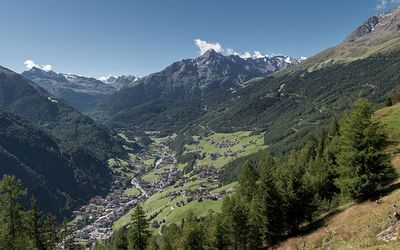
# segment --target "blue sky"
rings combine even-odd
[[[0,47],[0,64],[20,73],[25,69],[24,61],[31,59],[38,65],[51,65],[56,72],[73,73],[96,77],[107,75],[133,74],[142,76],[162,69],[174,61],[198,56],[199,50],[195,43],[195,39],[204,48],[219,46],[226,53],[233,51],[242,54],[246,51],[259,51],[264,54],[283,54],[293,56],[309,56],[338,43],[370,16],[399,4],[397,0],[244,0],[144,0],[140,1],[128,0],[24,0],[1,0],[0,28],[1,32]]]

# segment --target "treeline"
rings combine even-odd
[[[58,239],[65,237],[57,233],[55,226],[56,226],[55,218],[50,214],[44,216],[37,208],[36,201],[33,197],[31,200],[31,206],[30,210],[24,209],[21,200],[26,198],[26,191],[22,186],[20,181],[13,176],[4,176],[0,181],[0,249],[15,250],[32,250],[46,250],[55,249]]]
[[[360,202],[374,197],[382,186],[396,178],[396,173],[390,162],[390,158],[384,151],[388,144],[384,127],[373,116],[373,108],[367,100],[362,99],[354,103],[351,111],[339,122],[334,119],[329,132],[321,131],[319,138],[310,136],[306,144],[299,151],[292,151],[289,155],[276,157],[265,154],[256,165],[251,162],[245,163],[241,170],[237,192],[225,198],[220,213],[210,211],[208,216],[201,218],[190,215],[180,223],[162,227],[160,231],[150,237],[148,223],[142,209],[137,207],[128,230],[124,229],[117,232],[109,245],[96,244],[97,249],[161,249],[165,250],[182,249],[263,249],[274,245],[287,237],[295,235],[305,226],[310,225],[321,213],[330,209],[345,201]]]

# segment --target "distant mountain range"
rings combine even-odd
[[[63,99],[79,111],[84,111],[96,103],[97,103],[109,95],[124,87],[131,86],[136,79],[134,76],[128,76],[110,77],[102,81],[92,78],[70,74],[57,73],[53,71],[45,71],[36,67],[34,67],[28,71],[24,71],[21,75],[27,79],[34,82],[47,91],[53,96]]]
[[[113,94],[92,109],[89,114],[108,125],[117,128],[127,128],[138,131],[149,130],[157,130],[169,133],[173,132],[198,133],[202,130],[225,132],[244,130],[264,131],[267,143],[271,145],[271,150],[288,150],[301,144],[305,135],[316,130],[316,127],[325,125],[334,115],[338,116],[349,107],[355,99],[365,97],[376,103],[382,103],[392,90],[399,87],[400,65],[398,49],[400,45],[400,9],[395,9],[389,12],[378,15],[369,19],[359,27],[343,42],[304,61],[286,59],[293,64],[284,64],[286,57],[278,57],[271,61],[267,59],[246,59],[235,56],[224,56],[211,50],[196,59],[177,62],[162,71],[143,78],[135,82],[134,86],[122,90]],[[259,67],[256,62],[265,63]]]
[[[143,105],[147,105],[152,102],[160,103],[160,100],[168,100],[173,103],[180,101],[192,100],[198,98],[221,89],[227,89],[236,88],[243,85],[247,81],[256,77],[261,77],[297,64],[305,58],[294,58],[285,56],[281,56],[254,58],[245,58],[235,55],[226,56],[209,49],[207,52],[195,59],[188,59],[179,61],[172,64],[160,72],[154,73],[139,79],[134,82],[133,86],[121,90],[108,97],[88,113],[101,120],[104,120],[119,113],[126,113],[130,109]]]

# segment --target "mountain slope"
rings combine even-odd
[[[328,49],[310,58],[298,68],[307,69],[310,71],[329,65],[337,63],[345,63],[360,59],[366,58],[376,53],[390,52],[400,48],[400,8],[396,8],[388,12],[379,14],[370,18],[366,21],[347,37],[343,42],[336,46]]]
[[[64,215],[79,204],[95,195],[106,193],[111,181],[111,177],[110,172],[106,164],[97,158],[92,156],[90,152],[81,147],[76,147],[75,150],[66,150],[68,146],[63,143],[67,142],[60,141],[38,127],[25,121],[18,117],[0,110],[0,175],[8,174],[13,175],[22,180],[24,185],[28,190],[29,194],[34,195],[43,209],[49,211],[58,216]]]
[[[2,111],[1,136],[2,167],[3,174],[13,174],[22,179],[28,187],[32,187],[33,194],[44,201],[48,198],[52,203],[42,202],[45,209],[53,212],[58,215],[64,214],[69,212],[95,195],[106,193],[111,186],[111,171],[108,167],[107,160],[112,157],[124,156],[125,152],[120,143],[114,136],[110,130],[98,125],[90,118],[78,112],[61,100],[53,98],[43,89],[19,75],[0,66],[0,107]]]
[[[220,90],[228,90],[231,88],[236,88],[248,80],[252,78],[266,75],[298,63],[302,59],[298,59],[282,56],[255,58],[242,58],[236,55],[226,56],[218,53],[213,50],[209,50],[201,56],[195,59],[189,59],[176,62],[160,72],[149,75],[140,79],[135,82],[133,87],[123,89],[109,97],[97,106],[90,114],[94,117],[103,121],[112,116],[109,120],[110,124],[118,123],[127,125],[131,127],[135,125],[125,123],[127,119],[119,119],[119,114],[137,117],[138,113],[133,109],[138,108],[142,105],[149,106],[151,102],[155,102],[159,103],[166,100],[163,104],[166,108],[170,106],[167,102],[175,104],[182,101],[196,100],[210,93]]]
[[[127,77],[123,76],[116,78],[108,78],[107,81],[102,81],[92,78],[85,77],[72,74],[67,74],[57,73],[53,71],[45,71],[35,67],[28,71],[24,71],[21,75],[25,78],[34,82],[41,87],[49,92],[51,95],[64,100],[79,111],[84,111],[93,105],[99,102],[111,94],[123,87],[131,85],[136,78],[132,76]]]
[[[75,144],[83,146],[89,149],[102,158],[107,158],[109,155],[123,153],[118,144],[107,129],[98,125],[90,118],[78,112],[62,101],[51,96],[44,90],[38,86],[24,78],[20,75],[0,66],[0,108],[17,115],[33,123],[49,130],[56,137],[67,141],[71,141],[71,145]]]
[[[276,249],[380,249],[399,249],[400,245],[398,240],[387,242],[377,239],[377,234],[387,228],[389,215],[392,215],[394,211],[393,204],[398,206],[400,202],[400,185],[398,180],[382,190],[381,202],[368,201],[361,204],[349,204],[327,214],[319,221],[322,226],[315,230],[298,237],[287,239]],[[391,144],[389,151],[392,153],[392,163],[399,174],[400,168],[400,155],[398,154],[400,138],[400,103],[389,107],[383,108],[375,112],[375,116],[384,124],[386,125],[389,132]],[[399,237],[399,231],[395,231],[393,235]]]

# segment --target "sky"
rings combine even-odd
[[[65,73],[72,73],[99,78],[110,75],[132,74],[138,76],[143,76],[161,70],[173,62],[178,60],[197,57],[207,49],[212,48],[224,54],[238,54],[244,56],[282,54],[295,57],[311,56],[338,43],[365,21],[368,17],[400,5],[400,0],[200,0],[45,0],[0,0],[2,11],[0,15],[0,64],[19,73],[34,66]]]

